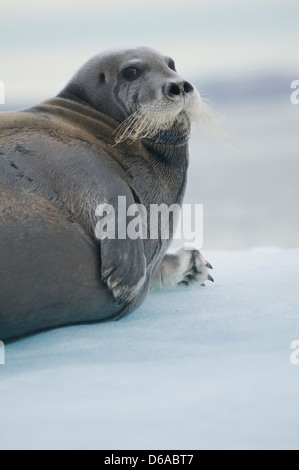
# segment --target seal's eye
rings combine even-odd
[[[125,69],[124,69],[123,73],[123,77],[128,80],[133,80],[139,77],[140,73],[140,72],[137,68],[133,67],[129,67]]]
[[[175,63],[173,59],[169,59],[168,67],[172,70],[176,72],[176,68]]]
[[[106,80],[105,74],[103,73],[101,73],[99,79],[100,77],[100,83],[105,84]]]

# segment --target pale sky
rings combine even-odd
[[[142,0],[45,0],[1,0],[0,9],[0,80],[4,81],[6,88],[6,102],[25,102],[45,99],[58,93],[77,70],[93,55],[105,49],[143,45],[153,47],[174,58],[180,74],[189,80],[212,76],[227,78],[267,72],[281,72],[298,68],[299,20],[299,0]]]

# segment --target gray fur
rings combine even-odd
[[[173,124],[154,138],[145,138],[135,142],[123,142],[115,147],[115,130],[139,106],[160,100],[178,102],[183,97],[167,95],[171,83],[177,83],[182,90],[185,82],[169,67],[170,59],[148,49],[140,48],[135,50],[104,54],[94,58],[81,69],[59,97],[23,112],[6,114],[0,116],[0,305],[0,338],[5,341],[47,329],[70,324],[118,319],[131,312],[143,302],[153,283],[158,286],[159,269],[171,240],[105,240],[100,242],[95,238],[96,208],[99,204],[108,203],[115,206],[118,196],[126,196],[128,205],[138,202],[147,207],[151,204],[181,204],[185,190],[188,161],[188,139],[190,128],[189,120]],[[184,261],[187,255],[178,254],[178,277],[170,271],[168,284],[172,286],[184,280],[191,263]],[[143,68],[141,78],[129,82],[123,78],[123,69],[130,64],[138,65]],[[200,282],[209,276],[205,270]]]

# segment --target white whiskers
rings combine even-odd
[[[187,114],[192,122],[205,131],[212,137],[217,140],[223,142],[227,138],[227,134],[221,128],[218,123],[225,119],[209,106],[210,105],[203,101],[198,92],[195,89],[195,97],[190,102],[186,109]]]
[[[195,123],[215,139],[222,141],[227,137],[218,124],[220,117],[210,106],[203,102],[198,92],[195,90],[195,94],[181,101],[180,103],[164,99],[156,102],[152,105],[144,105],[122,122],[116,130],[116,134],[115,143],[116,145],[128,139],[134,141],[143,138],[151,138],[157,135],[161,131],[169,129],[174,125],[190,121]]]

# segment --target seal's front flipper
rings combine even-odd
[[[164,258],[155,275],[151,287],[151,291],[155,291],[163,289],[169,289],[179,285],[202,284],[207,280],[214,282],[213,278],[209,273],[209,269],[212,269],[212,267],[197,250],[186,250],[182,249],[175,254],[167,254]]]
[[[106,239],[101,241],[101,271],[102,279],[111,291],[114,297],[118,302],[127,304],[133,300],[139,292],[144,284],[146,279],[146,260],[144,253],[143,243],[140,239],[134,240],[127,239],[123,240],[115,239]]]

